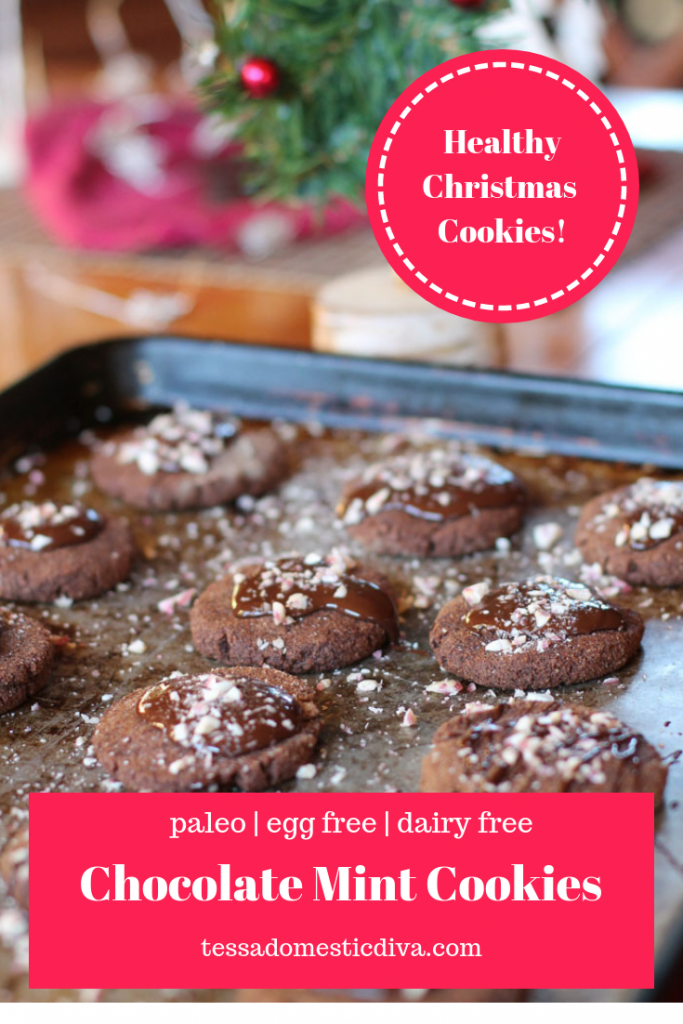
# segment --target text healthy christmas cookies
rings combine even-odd
[[[366,196],[372,228],[382,252],[395,272],[420,296],[444,310],[469,319],[499,323],[532,320],[562,309],[584,296],[612,269],[624,248],[635,219],[639,184],[634,148],[620,116],[596,85],[568,66],[542,55],[518,50],[482,50],[438,64],[403,90],[384,116],[371,147],[366,176]]]

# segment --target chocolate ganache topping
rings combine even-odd
[[[284,624],[324,609],[337,610],[355,618],[376,623],[382,628],[390,641],[398,638],[398,622],[396,609],[390,596],[375,583],[358,577],[346,570],[343,560],[335,564],[335,559],[323,560],[316,556],[309,556],[305,560],[295,555],[274,561],[267,561],[255,573],[235,574],[232,601],[233,612],[239,617],[272,616],[276,624]]]
[[[19,548],[34,552],[46,551],[88,542],[100,533],[104,524],[97,512],[78,503],[59,503],[48,501],[41,503],[23,502],[8,507],[0,516],[0,542],[3,546]]]
[[[646,550],[654,547],[683,530],[683,481],[660,481],[649,478],[641,478],[613,500],[607,503],[593,520],[593,527],[599,531],[604,530],[610,521],[618,518],[621,523],[613,541],[617,547],[629,546],[634,550]]]
[[[624,628],[625,620],[621,610],[601,600],[587,586],[557,577],[540,577],[523,583],[509,583],[490,591],[485,584],[469,588],[463,594],[471,607],[464,617],[465,623],[488,639],[485,650],[512,653],[535,649],[543,652],[553,643],[559,643],[576,636]]]
[[[265,748],[295,735],[300,729],[303,719],[302,707],[293,696],[273,686],[209,673],[197,677],[173,676],[147,689],[138,700],[137,711],[152,726],[164,731],[173,742],[198,755],[218,753],[236,756]]]
[[[557,790],[569,789],[573,784],[584,787],[605,785],[609,763],[615,761],[637,760],[642,738],[609,713],[582,711],[572,706],[538,702],[538,711],[527,702],[512,701],[494,708],[481,706],[480,720],[465,733],[467,745],[471,752],[470,760],[472,773],[478,769],[488,791],[511,789],[509,779],[522,778],[533,789],[533,778]],[[464,715],[477,706],[469,704]]]
[[[143,473],[150,476],[159,472],[204,474],[209,471],[212,462],[223,453],[230,442],[234,440],[240,430],[240,420],[209,411],[195,410],[179,404],[172,412],[158,415],[146,426],[135,428],[130,436],[118,443],[114,443],[115,459],[122,464],[134,464]]]
[[[462,517],[486,509],[499,509],[524,503],[525,495],[521,483],[508,469],[483,456],[464,452],[457,446],[447,446],[398,456],[389,461],[369,467],[357,484],[346,493],[337,513],[347,525],[354,525],[366,517],[390,510],[398,510],[415,517],[436,522]]]

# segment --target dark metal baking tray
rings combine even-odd
[[[336,429],[321,435],[317,428],[291,430],[295,464],[291,480],[275,495],[228,510],[152,516],[129,513],[146,560],[136,570],[130,587],[71,608],[47,606],[28,609],[70,640],[53,678],[36,702],[0,719],[0,838],[26,811],[28,793],[37,789],[96,790],[109,784],[87,749],[95,723],[113,699],[176,668],[190,671],[206,664],[191,648],[186,609],[170,618],[156,608],[160,599],[191,585],[200,590],[233,559],[263,551],[320,550],[345,540],[334,522],[334,508],[344,478],[384,451],[395,433],[420,430],[496,446],[500,458],[526,478],[536,502],[528,525],[508,553],[483,553],[458,561],[373,559],[406,592],[426,594],[429,607],[407,611],[404,631],[415,647],[392,650],[379,661],[361,665],[378,684],[376,692],[358,692],[352,669],[331,675],[331,686],[320,694],[324,722],[316,779],[289,784],[287,788],[374,791],[416,788],[420,762],[437,725],[473,698],[471,693],[450,696],[426,692],[425,684],[443,677],[428,652],[427,633],[440,605],[464,585],[480,578],[520,578],[539,569],[578,574],[572,539],[577,509],[590,495],[641,475],[643,464],[683,469],[683,395],[507,373],[335,357],[303,352],[160,336],[110,341],[71,350],[0,395],[0,488],[6,501],[25,495],[71,497],[74,485],[88,489],[82,431],[100,430],[180,400],[260,419],[319,424]],[[624,596],[623,603],[639,609],[648,621],[644,653],[620,674],[616,687],[593,683],[558,693],[592,706],[612,708],[672,757],[683,744],[683,693],[678,666],[683,664],[682,592],[638,590]],[[683,771],[674,759],[667,791],[667,808],[657,823],[655,899],[658,982],[683,946]],[[541,557],[531,541],[532,524],[551,519],[563,526],[564,536],[553,555]],[[7,955],[0,952],[0,989],[11,989],[12,998],[28,998],[24,979],[9,976]],[[95,491],[84,490],[85,500],[106,511],[113,504]],[[409,706],[418,714],[417,728],[402,728],[403,710]],[[564,993],[569,998],[608,998],[615,993]],[[132,655],[126,644],[141,637],[146,651]],[[475,699],[496,700],[495,694],[478,690]],[[562,994],[540,992],[531,998],[556,998]]]
[[[169,404],[180,399],[209,406],[229,404],[240,415],[263,416],[266,406],[270,417],[299,421],[315,417],[329,425],[374,430],[404,428],[407,421],[433,419],[449,421],[448,433],[488,444],[514,449],[539,447],[564,454],[683,468],[683,392],[653,390],[493,370],[461,369],[428,364],[351,358],[300,351],[163,336],[112,340],[69,350],[5,392],[0,410],[0,427],[5,437],[47,436],[64,422],[65,407],[80,421],[95,420],[98,405],[116,409]]]

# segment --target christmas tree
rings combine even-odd
[[[361,201],[368,153],[376,129],[392,102],[416,77],[452,56],[484,48],[477,43],[477,30],[496,13],[508,6],[507,0],[233,0],[227,0],[215,13],[217,54],[214,71],[204,84],[210,106],[235,124],[235,138],[243,146],[245,190],[264,199],[297,200],[321,203],[333,196],[344,196],[355,202]]]

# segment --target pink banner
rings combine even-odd
[[[30,984],[38,988],[309,988],[371,987],[394,988],[648,988],[653,986],[653,799],[651,795],[203,794],[39,794],[30,796],[31,845]]]

